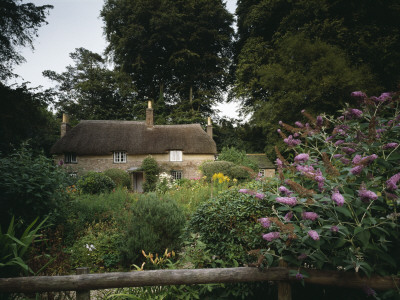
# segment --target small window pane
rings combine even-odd
[[[170,161],[182,161],[182,151],[177,150],[174,150],[170,151]]]
[[[113,155],[114,159],[114,163],[126,163],[126,152],[122,151],[115,151]]]
[[[171,174],[172,178],[175,180],[182,179],[182,171],[172,171]]]
[[[64,157],[65,158],[64,160],[66,164],[75,163],[77,163],[76,154],[72,153],[66,153]]]

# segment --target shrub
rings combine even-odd
[[[156,253],[162,254],[167,248],[171,250],[179,248],[179,237],[186,222],[182,209],[178,206],[176,202],[172,200],[160,200],[155,193],[142,194],[139,199],[132,207],[131,223],[127,224],[125,242],[122,250],[126,262],[130,264],[134,263],[138,264],[138,258],[142,256],[141,251]]]
[[[249,261],[248,251],[259,248],[263,243],[256,238],[262,231],[262,227],[257,225],[257,220],[261,217],[271,212],[269,204],[249,194],[239,193],[237,189],[233,188],[224,192],[200,205],[189,221],[187,232],[200,234],[201,239],[207,246],[213,254],[218,255],[221,259],[231,261],[234,259],[242,263]]]
[[[116,186],[113,180],[109,177],[104,174],[91,171],[82,176],[82,177],[78,182],[77,184],[79,189],[82,193],[93,194],[98,194],[112,191],[115,187]]]
[[[130,186],[130,179],[129,174],[125,171],[118,169],[108,169],[103,172],[104,174],[105,175],[111,178],[117,187],[120,187],[118,186],[129,188]]]
[[[0,185],[0,225],[4,228],[8,225],[13,215],[17,216],[24,221],[27,225],[39,216],[42,217],[52,214],[51,222],[63,217],[56,212],[63,206],[68,198],[65,188],[70,185],[68,174],[61,168],[54,165],[53,161],[42,155],[33,156],[31,150],[24,146],[23,147],[7,157],[0,158],[0,172],[1,176]]]
[[[156,161],[153,157],[149,156],[143,160],[141,167],[145,174],[145,181],[143,184],[143,188],[144,192],[146,192],[155,191],[156,187],[157,180],[157,176],[159,172],[159,167]]]
[[[400,262],[398,254],[399,244],[399,215],[398,210],[400,193],[397,184],[400,179],[400,128],[399,123],[400,103],[398,94],[385,93],[378,97],[367,98],[362,92],[352,94],[361,100],[361,108],[345,108],[340,117],[336,119],[324,116],[314,118],[303,111],[304,115],[309,118],[310,123],[304,125],[296,121],[297,128],[281,123],[282,127],[290,132],[289,137],[280,132],[289,148],[295,153],[294,162],[289,162],[278,152],[277,164],[280,182],[273,190],[265,193],[266,204],[276,207],[272,214],[266,214],[262,224],[265,228],[263,234],[265,254],[268,265],[276,265],[281,257],[293,266],[312,265],[320,269],[337,269],[352,270],[370,275],[372,272],[385,275],[396,273]]]
[[[248,158],[245,151],[242,151],[237,149],[233,147],[224,147],[221,152],[218,156],[218,160],[225,161],[233,162],[235,164],[240,166],[244,166],[248,167],[254,171],[258,171],[258,167],[252,160]]]
[[[203,174],[207,179],[211,181],[213,175],[218,173],[222,173],[232,179],[236,179],[242,181],[250,179],[251,175],[251,170],[245,168],[234,164],[235,163],[224,161],[215,161],[213,162],[204,162],[200,168]]]

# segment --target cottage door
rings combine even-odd
[[[142,193],[143,191],[143,183],[144,179],[143,172],[136,172],[132,174],[133,176],[133,189],[135,192]]]

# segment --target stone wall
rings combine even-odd
[[[114,163],[112,154],[108,155],[100,156],[77,156],[77,163],[64,164],[64,167],[68,169],[71,172],[75,172],[79,174],[83,174],[89,171],[101,172],[113,168],[127,170],[133,167],[137,168],[141,166],[142,162],[148,155],[131,155],[127,154],[127,163]],[[158,163],[162,171],[169,173],[171,171],[183,171],[183,178],[197,178],[201,176],[201,172],[198,170],[200,165],[205,161],[214,161],[214,155],[200,154],[201,155],[193,154],[183,154],[182,162],[169,162],[169,154],[156,154],[152,156]],[[64,160],[64,156],[59,155],[55,157],[55,162],[58,163]]]

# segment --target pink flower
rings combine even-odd
[[[273,240],[280,238],[280,233],[278,232],[272,232],[265,234],[262,236],[264,240],[266,240],[270,242]]]
[[[295,124],[297,127],[301,128],[305,127],[304,126],[301,122],[297,121],[296,120]]]
[[[289,137],[284,139],[284,141],[289,147],[293,147],[298,145],[301,144],[301,140],[297,139],[294,139],[292,135],[289,135]]]
[[[399,144],[394,142],[393,143],[389,143],[384,145],[382,148],[385,150],[389,149],[393,149],[397,147],[398,147]]]
[[[280,186],[278,189],[279,192],[285,194],[286,196],[290,196],[293,192],[292,192],[284,186]]]
[[[400,173],[396,173],[398,174],[393,175],[390,179],[386,181],[387,188],[389,191],[393,191],[397,190],[397,183],[400,179]]]
[[[309,159],[309,155],[305,153],[300,153],[302,154],[297,155],[294,159],[295,162],[300,163],[304,163],[308,161]]]
[[[277,197],[276,200],[277,202],[291,206],[295,206],[297,204],[297,200],[296,197]]]
[[[361,155],[357,154],[353,159],[352,162],[355,166],[356,165],[360,163],[362,158]]]
[[[269,228],[271,224],[270,220],[268,219],[270,218],[262,218],[258,219],[258,220],[264,228]]]
[[[351,95],[352,97],[365,99],[367,96],[366,94],[360,91],[354,91],[356,92],[352,92]]]
[[[343,147],[342,150],[344,152],[347,154],[351,154],[357,151],[352,148],[348,147]]]
[[[341,154],[335,154],[333,157],[336,159],[338,159],[344,156]]]
[[[340,160],[343,164],[348,165],[350,164],[350,160],[346,158],[342,157]]]
[[[259,199],[263,199],[264,198],[264,194],[260,193],[256,193],[255,196],[255,197]]]
[[[278,167],[278,168],[282,168],[283,166],[283,162],[278,158],[276,159],[276,163]]]
[[[302,216],[304,220],[309,220],[314,221],[319,217],[317,213],[311,212],[304,212],[303,211]]]
[[[362,189],[358,191],[358,194],[361,200],[361,201],[369,203],[371,200],[377,200],[378,196],[373,192],[364,188],[362,188]]]
[[[309,229],[308,234],[313,240],[319,240],[320,238],[318,233],[314,230],[310,230]]]
[[[338,146],[344,143],[346,141],[342,140],[338,140],[333,144],[336,146]]]
[[[359,175],[362,171],[363,170],[363,166],[362,165],[358,165],[360,166],[357,166],[353,168],[350,170],[351,174],[355,175]]]
[[[339,228],[338,227],[334,225],[334,227],[333,225],[330,229],[333,233],[337,233],[339,230]]]
[[[332,195],[331,199],[339,206],[343,206],[344,202],[344,198],[340,193],[340,192],[336,190]]]
[[[247,189],[241,189],[237,192],[241,193],[245,193],[245,194],[249,192],[249,190]]]
[[[368,156],[367,156],[361,159],[361,163],[368,165],[369,164],[378,158],[379,157],[375,154],[373,154]]]

